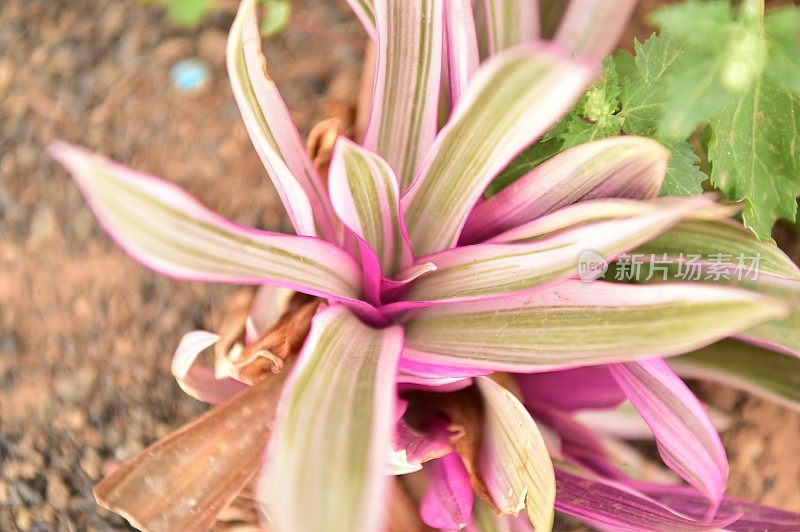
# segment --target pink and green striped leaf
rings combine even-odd
[[[267,466],[259,482],[259,498],[268,509],[272,525],[279,532],[378,530],[382,527],[388,486],[386,472],[387,451],[390,447],[395,416],[396,393],[394,384],[403,338],[401,328],[371,329],[343,306],[332,306],[313,317],[311,329],[282,395],[267,456]]]
[[[621,36],[636,5],[637,0],[571,0],[554,36],[555,41],[573,51],[577,56],[596,61],[601,61],[614,51]]]
[[[681,377],[711,381],[740,389],[779,403],[787,407],[800,411],[800,359],[757,346],[733,340],[724,340],[694,352],[670,359],[669,364]]]
[[[515,375],[516,381],[520,388],[526,401],[534,401],[564,410],[569,411],[588,409],[602,409],[613,408],[621,403],[627,398],[611,374],[607,366],[587,366],[578,368],[559,371],[524,374]]]
[[[547,161],[488,199],[480,202],[470,214],[461,237],[461,243],[476,243],[532,221],[542,216],[575,203],[597,198],[619,198],[648,199],[657,196],[665,175],[670,152],[656,141],[636,136],[622,136],[592,142],[576,146]]]
[[[256,19],[255,0],[243,0],[228,37],[227,52],[227,66],[232,89],[248,133],[277,191],[298,234],[320,237],[335,243],[338,238],[336,220],[321,179],[307,154],[303,143],[275,84],[267,72],[265,59],[261,52],[259,27]]]
[[[470,522],[474,497],[469,474],[460,456],[453,451],[441,457],[430,461],[425,464],[425,470],[427,474],[428,484],[420,505],[420,514],[424,522],[430,526],[445,530],[460,530]]]
[[[149,175],[142,174],[80,148],[62,143],[54,143],[50,148],[51,154],[69,170],[98,219],[112,237],[134,258],[145,265],[167,276],[183,279],[241,284],[274,283],[310,294],[345,300],[358,306],[361,277],[360,268],[348,254],[331,244],[315,238],[272,233],[238,225],[211,212],[184,191],[172,184]]]
[[[536,530],[551,530],[554,515],[553,506],[556,495],[556,489],[552,463],[543,438],[536,424],[524,407],[512,393],[488,377],[478,377],[476,381],[484,402],[485,418],[479,460],[481,477],[493,501],[502,515],[516,515],[524,508]]]
[[[454,246],[468,214],[488,184],[517,154],[539,137],[569,109],[594,75],[594,68],[572,60],[553,47],[523,45],[496,55],[478,70],[450,120],[439,133],[417,177],[402,200],[405,217],[413,250],[417,256],[427,255]]]
[[[781,532],[793,532],[800,529],[800,514],[785,511],[760,505],[752,502],[731,497],[725,497],[720,506],[719,515],[739,515],[739,519],[723,528],[733,532],[751,532],[758,531]],[[702,520],[704,506],[702,496],[692,489],[684,486],[668,485],[663,485],[641,482],[636,482],[632,485],[643,494],[675,511]]]
[[[519,371],[545,371],[579,366],[681,354],[698,348],[764,321],[785,316],[786,308],[775,300],[739,289],[687,283],[663,285],[628,285],[600,282],[565,281],[552,288],[506,298],[419,309],[406,325],[406,346],[403,358],[420,363],[456,367]]]
[[[335,146],[329,170],[329,183],[330,195],[336,212],[345,225],[367,243],[375,253],[384,276],[389,277],[411,264],[412,257],[399,207],[399,197],[397,180],[390,166],[377,155],[340,136]]]
[[[197,400],[213,404],[219,404],[224,402],[247,387],[243,383],[230,378],[216,378],[214,367],[203,365],[197,362],[198,355],[207,348],[213,345],[219,340],[220,336],[204,331],[193,331],[184,335],[175,351],[171,365],[172,374],[183,391]]]
[[[684,200],[676,197],[661,197],[646,201],[622,198],[604,198],[588,200],[564,207],[532,221],[506,231],[488,240],[487,243],[520,243],[542,240],[564,231],[596,222],[623,219],[655,212],[669,207]],[[687,215],[686,220],[719,220],[733,215],[738,211],[739,207],[708,202],[705,208],[699,209]]]
[[[346,0],[351,9],[354,13],[373,42],[377,42],[378,41],[376,26],[374,0]]]
[[[679,377],[675,374],[663,360],[654,359],[609,365],[612,374],[654,434],[662,458],[669,467],[707,497],[711,501],[705,518],[712,518],[718,509],[728,477],[728,464],[724,449],[714,426],[701,404]]]
[[[492,55],[516,45],[533,41],[539,38],[539,0],[483,0],[486,13],[487,37],[488,53]]]
[[[418,279],[405,297],[406,301],[450,302],[480,299],[527,290],[562,279],[579,276],[579,268],[590,253],[593,260],[613,260],[618,254],[634,248],[661,233],[695,211],[707,209],[711,202],[702,198],[684,198],[651,213],[625,219],[585,225],[544,240],[530,243],[498,244],[480,244],[455,248],[427,256],[423,260],[436,264],[437,270]]]
[[[741,515],[738,511],[721,513],[712,521],[703,521],[678,512],[638,491],[619,483],[598,478],[585,477],[557,467],[555,471],[558,491],[555,506],[557,510],[578,518],[602,530],[610,530],[632,532],[649,532],[656,530],[702,531],[720,529],[727,529],[728,525],[735,522]]]
[[[476,498],[474,502],[472,521],[464,530],[467,532],[534,532],[534,529],[526,515],[512,516],[498,516],[490,506],[479,498]]]
[[[365,147],[381,155],[394,168],[402,193],[412,181],[436,135],[437,128],[443,37],[442,0],[407,0],[400,2],[385,0],[374,0],[378,40],[378,61],[372,107],[364,142]]]
[[[471,0],[444,0],[444,39],[446,50],[446,60],[445,64],[448,76],[451,106],[455,108],[465,91],[473,74],[479,65],[480,61],[475,22]]]
[[[671,265],[666,280],[689,280],[737,286],[780,300],[792,310],[787,319],[771,321],[741,333],[742,338],[775,349],[800,356],[800,271],[790,258],[773,243],[759,240],[738,223],[728,220],[706,220],[685,220],[632,252],[645,256],[654,256]],[[641,272],[642,279],[649,277],[645,263]],[[656,280],[662,280],[664,274],[655,276]]]
[[[740,255],[746,259],[758,255],[758,272],[800,281],[800,270],[785,253],[778,248],[774,243],[760,240],[742,225],[731,220],[694,220],[683,222],[642,246],[636,253],[666,255],[677,258],[682,257],[699,256],[696,260],[702,262],[736,262]]]

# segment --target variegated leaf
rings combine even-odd
[[[613,52],[621,36],[636,5],[637,0],[570,0],[569,4],[557,29],[554,40],[570,49],[578,56],[593,60],[600,61]]]
[[[728,464],[724,449],[714,426],[700,402],[663,360],[654,359],[620,364],[611,364],[609,368],[617,381],[655,435],[660,455],[669,467],[706,496],[710,500],[705,517],[710,519],[715,515],[723,495],[728,475]]]
[[[484,401],[485,417],[480,454],[480,475],[501,514],[515,515],[524,508],[536,530],[551,530],[554,515],[553,506],[556,495],[556,489],[551,460],[539,429],[524,407],[512,393],[488,377],[478,377],[476,381]]]
[[[593,69],[570,59],[552,48],[523,45],[497,55],[478,70],[449,122],[439,134],[418,176],[402,199],[410,239],[415,255],[422,256],[451,247],[455,244],[468,214],[489,182],[505,167],[510,160],[542,134],[569,109],[593,76]]]
[[[446,63],[450,92],[450,102],[453,109],[457,105],[480,61],[476,30],[472,4],[472,0],[444,0],[444,18],[445,26],[444,35],[446,50]]]
[[[311,294],[342,299],[359,306],[361,276],[359,267],[347,253],[331,244],[315,238],[272,233],[238,225],[211,212],[180,188],[152,176],[142,174],[82,149],[62,143],[54,143],[50,149],[52,155],[69,170],[100,222],[114,239],[134,258],[156,271],[175,278],[242,284],[274,283]]]
[[[336,220],[321,179],[307,154],[303,143],[275,84],[267,73],[265,60],[261,52],[259,27],[256,19],[255,0],[243,0],[228,37],[227,54],[228,72],[233,92],[249,135],[299,235],[316,235],[335,243],[339,239]]]
[[[406,346],[403,357],[430,364],[518,371],[539,371],[680,354],[699,348],[755,324],[785,316],[787,309],[775,300],[742,290],[689,283],[639,286],[600,282],[565,281],[556,286],[525,295],[453,305],[443,305],[419,310],[406,326]]]
[[[378,64],[370,120],[365,136],[364,145],[382,156],[394,168],[402,193],[410,184],[436,135],[443,40],[442,0],[405,0],[401,2],[386,0],[374,0],[378,40]]]
[[[782,404],[795,410],[800,410],[800,359],[794,356],[788,356],[757,346],[732,340],[724,340],[694,352],[670,359],[669,364],[682,377],[711,381],[741,389]]]
[[[267,507],[272,526],[280,532],[298,532],[376,530],[381,528],[387,496],[386,454],[391,442],[396,396],[394,383],[403,335],[401,328],[371,329],[342,306],[332,306],[316,315],[294,371],[286,385],[278,411],[274,433],[269,447],[266,470],[259,481],[259,498]]]
[[[410,265],[412,258],[399,206],[399,197],[397,180],[390,166],[377,155],[340,136],[334,149],[329,176],[329,189],[335,210],[343,222],[375,251],[383,275],[387,277]]]
[[[415,281],[405,299],[409,301],[457,301],[481,299],[526,290],[561,279],[580,276],[585,280],[599,276],[603,272],[579,271],[579,267],[586,267],[587,260],[610,261],[618,255],[647,241],[696,211],[708,209],[710,202],[701,198],[684,198],[651,213],[625,219],[584,225],[542,241],[523,244],[481,244],[455,248],[429,256],[424,259],[435,264],[438,269]]]
[[[572,204],[596,198],[616,198],[651,199],[659,193],[666,171],[670,152],[656,141],[636,136],[621,136],[592,142],[576,146],[550,159],[488,199],[480,202],[471,213],[461,237],[461,243],[476,243],[532,221],[540,217]]]
[[[537,39],[539,35],[539,0],[484,0],[484,4],[486,11],[487,37],[488,50],[490,55],[512,47],[518,44],[527,43]]]

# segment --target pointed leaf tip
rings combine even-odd
[[[361,270],[350,255],[336,246],[315,238],[274,233],[243,226],[216,215],[179,187],[155,177],[137,172],[84,149],[59,142],[51,145],[50,152],[71,174],[99,221],[114,240],[136,260],[162,274],[181,279],[242,284],[277,284],[309,294],[343,300],[358,308],[369,307],[357,300],[361,289]]]

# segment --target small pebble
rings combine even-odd
[[[48,501],[54,508],[59,510],[66,509],[68,505],[70,493],[68,488],[60,476],[54,472],[49,472],[47,476],[47,490],[46,492]]]
[[[30,513],[26,508],[20,508],[15,511],[17,512],[15,521],[16,525],[20,530],[25,531],[30,530],[32,525],[32,521]]]
[[[177,62],[170,70],[170,77],[174,87],[183,92],[195,92],[201,89],[208,83],[209,75],[209,68],[206,63],[198,59],[188,59]]]

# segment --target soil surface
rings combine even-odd
[[[275,230],[290,230],[283,211],[250,144],[229,88],[224,67],[224,47],[231,14],[214,14],[195,30],[180,30],[169,24],[160,8],[130,0],[3,0],[0,4],[0,458],[0,530],[127,530],[124,520],[97,507],[90,489],[111,468],[200,413],[206,407],[182,394],[169,373],[170,357],[182,334],[195,328],[215,329],[232,288],[171,281],[145,270],[122,253],[100,229],[67,174],[48,157],[43,148],[55,138],[78,142],[142,170],[157,174],[188,189],[210,208],[244,224]],[[365,35],[341,1],[294,0],[294,14],[290,28],[267,43],[268,65],[304,135],[317,120],[348,113],[357,92]],[[729,493],[797,511],[800,507],[800,415],[735,392],[704,386],[709,401],[734,417],[725,438],[732,467]],[[186,58],[200,58],[211,67],[207,86],[193,94],[171,87],[169,68]],[[643,38],[650,30],[639,24],[634,31]]]

